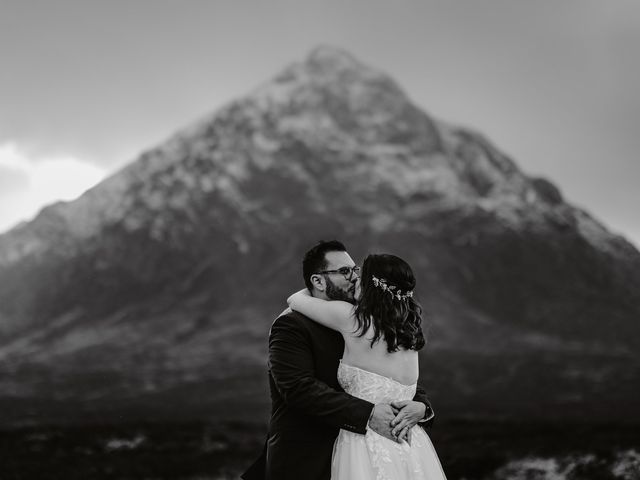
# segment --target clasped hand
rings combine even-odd
[[[383,436],[399,443],[403,441],[411,443],[411,428],[424,418],[426,407],[423,403],[414,401],[401,401],[388,404],[376,404],[369,422],[369,427],[379,434]]]

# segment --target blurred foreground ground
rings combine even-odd
[[[0,432],[0,478],[4,480],[28,479],[33,480],[61,479],[70,480],[108,479],[201,480],[237,479],[239,474],[260,452],[266,427],[239,423],[212,424],[190,423],[186,424],[139,424],[84,427],[29,428]],[[597,425],[526,423],[504,423],[459,420],[437,423],[430,433],[449,479],[532,480],[552,479],[557,480],[632,480],[640,478],[640,427],[631,425]]]

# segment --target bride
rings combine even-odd
[[[343,301],[329,301],[312,297],[306,288],[290,296],[287,301],[290,307],[315,321],[340,332],[345,340],[344,354],[338,369],[338,382],[347,393],[374,403],[395,403],[410,400],[415,396],[419,373],[418,352],[426,343],[421,327],[421,308],[413,297],[415,278],[410,267],[405,261],[394,255],[381,254],[368,256],[364,261],[361,278],[356,291],[356,305]],[[334,445],[331,474],[331,480],[381,480],[446,479],[439,460],[427,433],[420,427],[399,425],[398,443],[386,438],[369,429],[365,436],[342,429]]]

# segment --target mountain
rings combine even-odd
[[[625,418],[632,410],[640,376],[640,252],[584,211],[568,203],[550,180],[530,177],[479,133],[438,121],[414,105],[393,79],[337,49],[321,46],[253,92],[175,134],[74,201],[49,205],[33,220],[0,236],[0,386],[2,390],[0,424],[92,421],[108,418],[245,418],[248,411],[265,411],[267,403],[265,364],[267,331],[289,293],[300,287],[300,256],[319,239],[340,238],[357,260],[368,252],[389,251],[411,262],[419,281],[417,296],[427,310],[428,346],[421,354],[422,380],[442,413],[453,416],[534,417],[564,415]]]

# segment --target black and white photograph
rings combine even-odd
[[[127,0],[0,0],[0,480],[640,480],[640,2],[633,0],[350,0]]]

